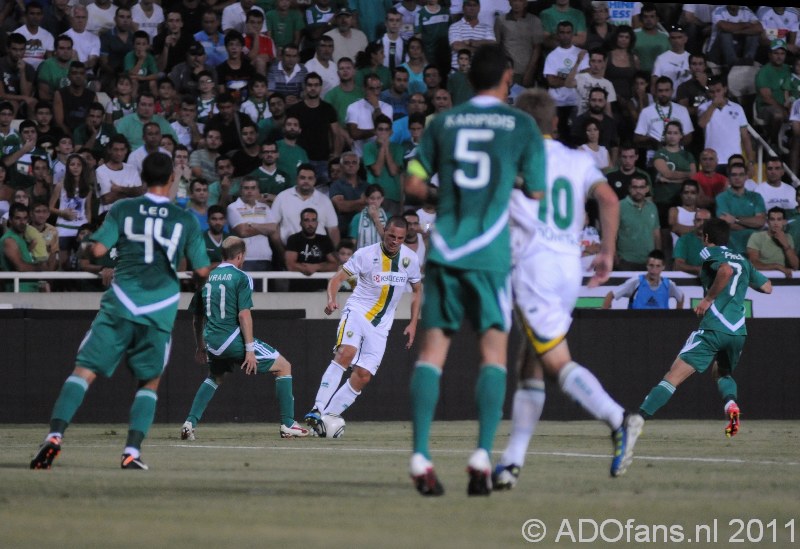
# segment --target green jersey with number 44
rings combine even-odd
[[[113,204],[100,228],[90,238],[110,249],[116,245],[117,260],[112,287],[104,294],[101,305],[112,314],[142,324],[150,325],[166,331],[172,331],[180,294],[179,282],[176,270],[184,256],[195,269],[207,267],[209,262],[198,221],[190,212],[170,203],[169,199],[149,193],[141,197],[121,200]]]
[[[523,191],[530,192],[545,191],[545,155],[543,139],[533,119],[525,113],[488,96],[480,96],[435,117],[426,130],[417,149],[417,157],[408,165],[410,174],[426,179],[437,173],[439,180],[439,199],[435,228],[431,236],[432,247],[426,260],[459,269],[508,272],[510,268],[510,249],[508,224],[510,196],[517,177],[521,178]]]
[[[700,254],[703,263],[700,275],[701,283],[706,290],[711,286],[721,265],[725,263],[729,264],[733,270],[733,274],[727,285],[719,294],[701,321],[699,328],[736,335],[746,335],[745,318],[745,298],[748,287],[758,289],[767,282],[767,278],[753,267],[749,260],[739,253],[733,251],[725,246],[711,246],[703,249]]]

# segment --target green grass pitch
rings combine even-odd
[[[142,453],[150,471],[120,471],[119,458],[126,433],[126,425],[71,425],[62,452],[51,471],[30,471],[27,466],[46,430],[46,425],[0,425],[0,548],[45,547],[321,547],[596,547],[680,547],[695,535],[696,524],[717,524],[715,538],[706,533],[690,545],[702,547],[731,547],[731,535],[745,541],[737,546],[791,547],[800,544],[800,520],[800,429],[794,421],[749,421],[744,416],[740,435],[726,440],[723,421],[648,421],[627,475],[613,480],[608,474],[611,446],[606,427],[598,422],[543,422],[535,435],[517,489],[483,498],[467,498],[465,466],[476,435],[476,422],[435,422],[432,437],[433,459],[447,494],[440,498],[421,498],[407,477],[411,429],[409,422],[351,422],[342,439],[279,439],[277,425],[235,424],[199,424],[196,442],[180,441],[180,425],[154,425]],[[573,543],[562,529],[566,520],[577,540],[580,519],[616,521],[623,526],[631,518],[641,535],[651,525],[680,526],[685,533],[683,543],[630,541]],[[540,519],[547,529],[545,540],[537,544],[525,543],[522,527],[530,519]],[[496,440],[494,460],[505,445],[510,423],[504,420]],[[603,530],[610,540],[622,531],[611,522]]]

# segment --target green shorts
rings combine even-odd
[[[219,375],[239,369],[244,361],[245,353],[244,343],[242,337],[238,337],[218,356],[207,352],[209,363],[210,374]],[[255,353],[257,361],[257,374],[263,374],[268,373],[280,355],[278,351],[269,345],[257,339],[254,339],[255,349]]]
[[[465,316],[469,319],[474,329],[481,334],[492,328],[508,333],[511,323],[511,294],[509,273],[454,269],[434,263],[428,263],[426,267],[422,311],[422,325],[426,328],[439,328],[447,332],[457,332]]]
[[[715,331],[698,330],[691,333],[684,346],[679,353],[679,358],[691,366],[699,373],[704,373],[716,358],[720,371],[725,372],[733,372],[737,365],[742,352],[746,337],[745,335],[733,335]]]
[[[127,360],[127,366],[138,380],[150,380],[161,376],[168,362],[171,343],[171,334],[148,325],[136,323],[109,314],[101,309],[98,313],[79,348],[75,363],[92,371],[97,374],[111,377],[124,355]]]

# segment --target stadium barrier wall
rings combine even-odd
[[[578,310],[568,339],[575,359],[592,369],[613,397],[627,408],[637,408],[647,393],[662,377],[698,321],[690,311],[624,311]],[[0,423],[46,423],[62,384],[73,368],[76,351],[96,312],[92,311],[55,311],[14,309],[0,311],[0,329],[3,336],[3,369],[5,381],[0,387]],[[735,376],[745,419],[798,419],[800,412],[795,392],[800,383],[800,319],[749,319],[748,340]],[[296,418],[302,416],[312,404],[321,375],[331,359],[337,320],[304,319],[304,310],[256,311],[254,317],[257,337],[275,346],[293,365]],[[408,352],[402,332],[407,322],[398,320],[391,332],[382,368],[347,415],[347,420],[406,420],[410,418],[408,386],[418,344]],[[187,311],[180,311],[174,332],[172,354],[160,386],[156,422],[183,423],[197,388],[206,375],[205,368],[195,363],[191,319]],[[202,420],[209,422],[279,422],[272,376],[247,376],[237,371],[227,377]],[[474,385],[478,370],[475,333],[465,328],[455,336],[444,374],[437,420],[475,419]],[[83,423],[126,422],[136,384],[123,363],[111,379],[97,378],[74,421]],[[722,404],[709,371],[688,379],[657,417],[710,419],[722,417]],[[544,419],[569,420],[589,418],[579,407],[560,393],[556,380],[548,382]],[[509,359],[512,365],[522,338],[516,328],[511,335]],[[515,376],[509,375],[504,417],[509,417]]]

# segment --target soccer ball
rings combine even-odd
[[[324,414],[316,427],[317,433],[320,437],[335,438],[339,438],[343,436],[346,424],[344,419],[340,416],[333,414]]]

